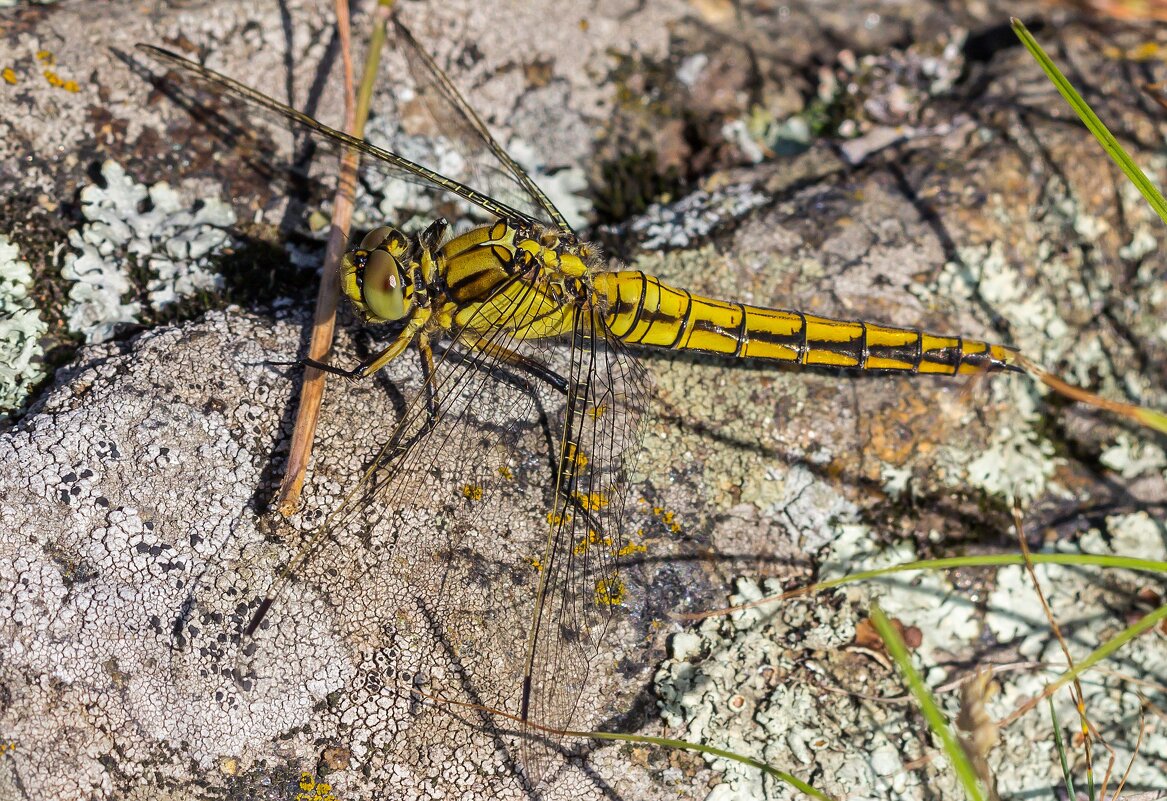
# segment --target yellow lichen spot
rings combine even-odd
[[[652,510],[654,516],[668,527],[670,532],[676,534],[681,532],[681,525],[675,519],[675,515],[672,511],[667,511],[662,507],[658,506],[654,506]]]
[[[75,81],[63,79],[52,70],[44,70],[43,74],[49,84],[57,88],[60,88],[71,93],[75,93],[79,91],[79,86]]]
[[[498,468],[498,473],[503,479],[508,480],[513,479],[514,475],[512,470],[508,466],[504,465]]]
[[[577,470],[582,469],[587,465],[589,461],[587,456],[582,450],[578,449],[575,443],[568,443],[566,456],[568,462],[572,463]]]
[[[537,572],[541,572],[542,567],[541,560],[537,557],[529,557],[525,560],[531,568]]]
[[[0,78],[10,85],[15,85],[17,82],[17,73],[11,68],[6,66],[0,73]]]
[[[606,412],[607,406],[603,404],[592,406],[587,408],[586,413],[593,418],[598,418]]]
[[[1127,51],[1126,56],[1128,60],[1137,61],[1145,61],[1159,57],[1161,51],[1158,42],[1149,41]]]
[[[576,492],[573,496],[574,500],[586,511],[596,511],[604,508],[609,505],[609,500],[607,496],[600,492],[595,491],[587,493]]]
[[[36,56],[37,60],[43,63],[50,65],[55,64],[55,57],[51,51],[43,49],[36,52]]]
[[[475,484],[467,484],[462,487],[461,492],[463,497],[471,501],[481,501],[484,495],[484,491],[481,485]]]
[[[569,515],[565,515],[554,512],[548,512],[546,517],[549,524],[553,528],[568,524],[571,522],[572,517]]]
[[[0,754],[9,753],[15,751],[17,746],[15,741],[8,741],[6,742],[0,742]]]
[[[331,793],[331,785],[327,782],[317,782],[311,773],[304,772],[300,774],[299,784],[300,792],[294,796],[294,801],[338,801],[337,797]]]
[[[612,541],[610,537],[601,537],[599,533],[593,529],[589,529],[586,535],[577,542],[573,549],[573,553],[578,556],[582,556],[591,548],[595,546],[601,546],[608,548],[612,545]]]
[[[596,604],[600,606],[615,606],[623,604],[625,588],[621,579],[614,575],[596,582],[594,599]]]
[[[647,553],[647,546],[635,543],[628,543],[617,551],[616,556],[623,557],[638,553]]]

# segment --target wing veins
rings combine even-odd
[[[222,74],[198,64],[170,51],[151,45],[140,43],[135,47],[158,61],[212,85],[224,94],[251,105],[260,107],[340,145],[352,149],[411,174],[425,182],[459,197],[496,216],[538,225],[539,221],[529,215],[472,188],[391,151],[380,148],[364,140],[338,130]]]

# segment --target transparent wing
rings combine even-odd
[[[638,456],[649,397],[647,375],[616,338],[608,336],[600,313],[591,306],[577,308],[568,368],[569,392],[557,418],[559,464],[530,633],[521,712],[523,719],[557,730],[569,730],[578,711],[592,723],[603,709],[603,698],[589,691],[589,671],[596,661],[604,658],[604,642],[615,611],[626,601],[627,585],[620,564],[634,559],[645,547],[628,534],[628,486]],[[549,766],[547,748],[538,738],[525,740],[525,763],[532,778],[543,776]]]
[[[489,189],[491,195],[551,222],[561,231],[574,233],[565,218],[548,197],[495,139],[472,106],[464,99],[445,73],[441,70],[404,25],[394,16],[395,43],[407,60],[418,92],[443,133],[457,143],[475,170],[476,186]]]
[[[137,49],[174,71],[168,85],[182,96],[183,105],[195,104],[200,111],[206,111],[205,99],[212,99],[221,106],[213,112],[213,122],[232,136],[247,132],[246,116],[249,111],[263,113],[291,124],[312,137],[314,141],[329,150],[353,150],[367,157],[366,166],[396,178],[437,188],[477,206],[492,215],[530,224],[547,224],[552,221],[544,214],[534,214],[520,210],[392,151],[381,148],[337,130],[242,84],[169,51],[148,44],[137,44]],[[541,205],[534,203],[531,208],[542,209]]]
[[[387,696],[400,720],[413,719],[421,740],[449,728],[438,720],[464,710],[433,699],[497,708],[532,726],[518,749],[530,781],[536,785],[554,762],[559,738],[538,727],[566,730],[582,710],[589,721],[603,708],[593,669],[625,594],[620,561],[636,552],[624,543],[627,476],[640,443],[640,425],[647,396],[644,373],[619,346],[589,332],[591,309],[577,308],[577,331],[568,348],[548,341],[524,341],[506,326],[507,314],[518,314],[526,304],[522,293],[512,293],[499,327],[473,350],[458,345],[434,359],[432,413],[424,386],[417,389],[372,465],[341,506],[331,513],[261,604],[266,609],[287,583],[307,582],[325,591],[360,648],[361,676],[345,695],[354,719],[384,719]],[[558,386],[533,378],[484,353],[507,351],[543,365],[565,380]],[[506,726],[506,720],[484,718],[478,725]],[[329,545],[325,558],[308,558]],[[369,729],[370,743],[384,733]]]

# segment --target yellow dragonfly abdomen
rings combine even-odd
[[[796,311],[774,309],[702,297],[669,285],[655,277],[638,271],[599,272],[594,275],[594,292],[604,299],[607,328],[627,344],[720,354],[741,358],[781,361],[814,366],[951,375],[1016,369],[1016,349],[958,336],[943,336],[912,329],[820,317]]]

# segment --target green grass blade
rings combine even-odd
[[[1167,414],[1145,407],[1138,407],[1134,413],[1136,419],[1144,425],[1167,435]]]
[[[1026,564],[1025,555],[1018,553],[1004,554],[989,554],[921,560],[875,569],[853,573],[813,585],[808,590],[823,591],[854,582],[874,579],[897,573],[918,570],[938,570],[968,567],[994,567]],[[1120,568],[1143,572],[1167,573],[1167,562],[1118,555],[1090,554],[1037,553],[1029,555],[1033,564],[1055,564],[1073,566],[1088,566],[1104,568]]]
[[[1056,748],[1059,755],[1067,798],[1076,798],[1072,775],[1068,762],[1067,753],[1065,748],[1059,721],[1057,717],[1053,696],[1047,698],[1053,730]]]
[[[1086,126],[1132,183],[1136,186],[1155,212],[1167,223],[1167,201],[1120,145],[1113,135],[1092,110],[1043,50],[1021,21],[1013,18],[1012,28],[1023,44],[1039,64],[1060,93],[1075,111]]]
[[[930,727],[939,739],[965,791],[966,796],[973,801],[984,801],[985,795],[977,775],[963,747],[943,713],[939,708],[926,684],[914,667],[906,646],[895,628],[880,607],[876,604],[872,606],[870,617],[877,631],[883,640],[889,655],[895,663]]]
[[[1075,680],[1100,662],[1108,658],[1122,647],[1148,630],[1167,619],[1167,603],[1142,618],[1100,646],[1048,685],[1046,691],[1049,695]]]
[[[381,53],[386,39],[386,27],[384,23],[394,0],[379,0],[376,22],[372,30],[364,68],[356,99],[356,126],[352,132],[355,137],[362,138],[365,124],[369,115],[376,76],[379,69]]]
[[[772,767],[766,763],[734,752],[714,747],[676,739],[611,732],[594,732],[568,731],[562,733],[568,736],[593,739],[649,744],[673,749],[693,751],[734,761],[759,770],[775,779],[786,783],[807,795],[821,801],[834,801],[828,795],[790,774]]]

